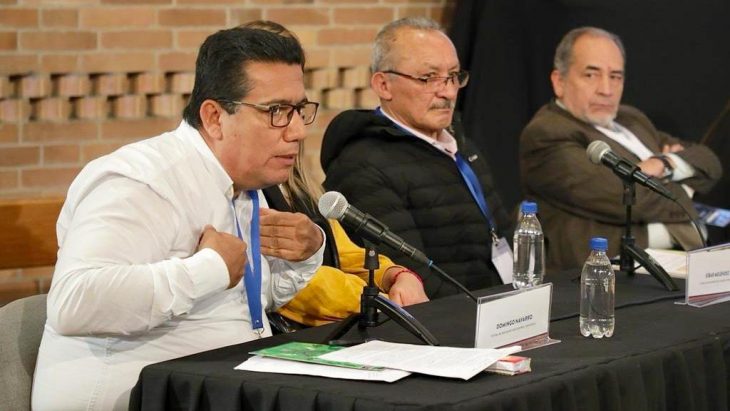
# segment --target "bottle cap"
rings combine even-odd
[[[528,213],[533,214],[537,213],[538,208],[536,203],[527,201],[523,201],[521,206],[521,210],[523,214],[527,214]]]
[[[590,246],[592,250],[606,251],[608,247],[608,242],[606,238],[600,237],[593,237],[590,241]]]

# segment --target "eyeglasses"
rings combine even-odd
[[[407,74],[392,70],[388,70],[383,72],[396,75],[420,82],[426,91],[431,92],[436,92],[441,90],[448,85],[449,81],[460,89],[467,85],[469,78],[469,73],[464,69],[445,77],[433,76],[427,76],[417,77]]]
[[[315,119],[319,104],[316,102],[303,102],[296,105],[281,103],[268,105],[248,103],[247,102],[228,100],[221,100],[218,102],[251,107],[261,111],[268,112],[270,115],[271,126],[278,128],[286,127],[290,124],[295,110],[298,113],[302,120],[305,126],[313,123]]]

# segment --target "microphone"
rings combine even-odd
[[[318,201],[319,212],[327,219],[336,219],[352,228],[366,239],[376,244],[385,244],[397,250],[410,257],[417,262],[425,264],[441,277],[451,283],[477,303],[477,298],[464,286],[433,263],[424,253],[407,243],[400,237],[391,231],[386,225],[370,215],[361,211],[350,205],[346,199],[340,192],[330,191],[323,194]]]
[[[326,218],[331,219],[336,219],[354,229],[354,231],[375,244],[385,244],[399,251],[420,263],[426,264],[430,266],[432,262],[424,253],[405,242],[402,238],[391,232],[387,226],[370,215],[362,212],[356,208],[350,205],[341,193],[334,191],[329,191],[321,196],[318,203],[319,212]]]
[[[659,182],[641,171],[640,168],[630,161],[615,154],[606,142],[598,140],[589,144],[586,150],[587,155],[591,162],[595,164],[603,164],[611,169],[617,175],[623,179],[632,180],[671,200],[676,201],[676,196]]]

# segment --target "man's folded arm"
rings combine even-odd
[[[105,181],[90,191],[71,212],[73,216],[70,221],[59,222],[59,228],[66,225],[65,232],[59,232],[60,252],[48,301],[48,317],[50,325],[60,334],[130,334],[146,331],[177,315],[188,312],[195,302],[227,288],[229,281],[228,271],[224,260],[214,251],[208,248],[194,254],[196,243],[188,250],[174,250],[181,223],[173,205],[158,195],[146,185],[126,178],[112,178]],[[169,258],[175,253],[181,256]]]
[[[526,130],[522,138],[522,169],[523,179],[530,191],[537,193],[554,205],[561,208],[568,207],[570,213],[611,224],[622,224],[625,220],[625,207],[622,202],[623,194],[623,182],[608,167],[591,163],[586,156],[586,147],[575,141],[554,136],[550,138],[543,138]],[[670,214],[680,216],[684,215],[680,207],[645,187],[636,184],[636,203],[632,210],[632,218],[634,222],[654,221]]]

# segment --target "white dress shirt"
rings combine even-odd
[[[617,142],[636,155],[642,161],[660,153],[655,154],[650,151],[632,131],[614,121],[611,128],[604,127],[596,125],[595,128],[611,139]],[[674,153],[663,154],[671,158],[674,166],[672,177],[672,181],[680,181],[694,176],[695,172],[694,168],[686,161]],[[684,185],[685,189],[689,188],[691,190],[688,186]],[[692,197],[693,192],[688,194]]]
[[[259,337],[252,329],[243,281],[230,290],[228,270],[222,258],[210,248],[195,252],[203,229],[208,223],[219,231],[235,234],[231,202],[233,194],[232,181],[195,129],[183,122],[176,130],[124,147],[87,165],[71,185],[57,224],[59,252],[48,300],[48,314],[35,372],[32,399],[33,409],[77,409],[94,410],[127,409],[130,391],[145,365],[224,346],[241,343]],[[264,256],[261,261],[262,281],[261,301],[265,311],[286,304],[308,282],[322,262],[323,244],[319,251],[303,262],[295,263]],[[236,200],[236,210],[245,242],[250,245],[251,201],[244,191]],[[272,335],[264,312],[265,336]],[[260,193],[262,207],[268,206]]]
[[[614,121],[613,120],[611,128],[594,125],[596,129],[608,137],[617,142],[633,153],[642,161],[656,155],[649,150],[633,132],[625,127]],[[648,236],[648,248],[671,249],[674,245],[674,241],[666,227],[663,223],[657,222],[650,222],[647,224]],[[694,168],[678,156],[670,153],[666,155],[671,157],[675,166],[675,169],[672,176],[672,181],[679,181],[693,176],[695,172]],[[691,198],[693,194],[693,189],[683,184],[682,186]]]

